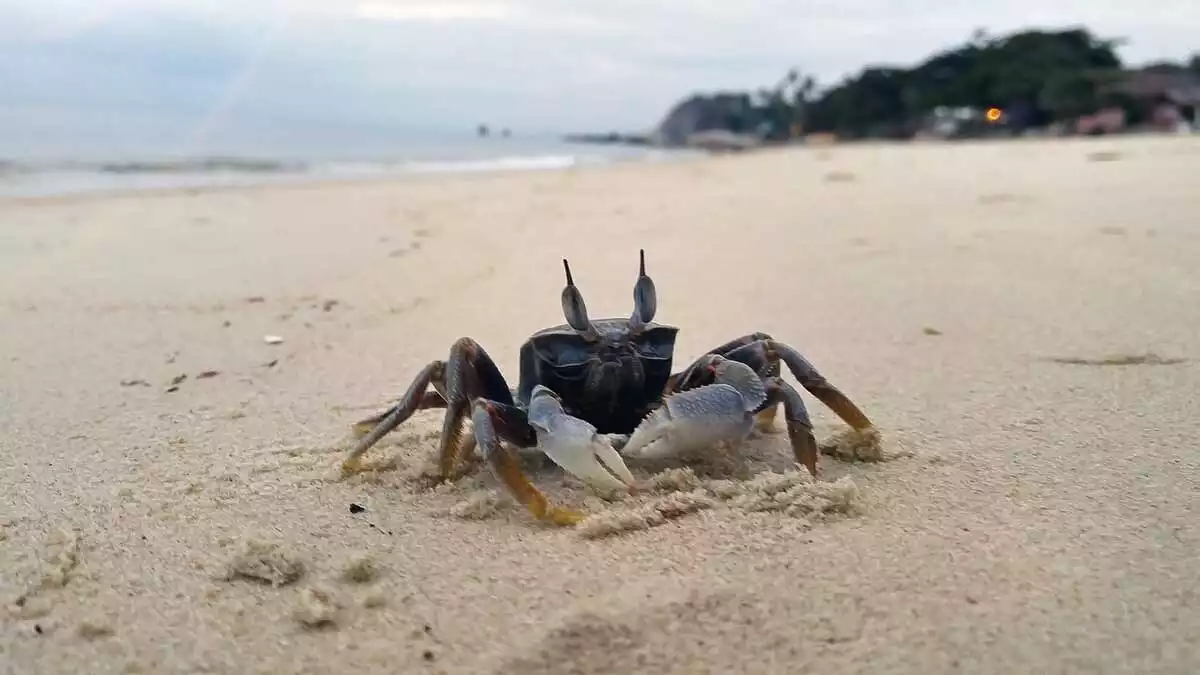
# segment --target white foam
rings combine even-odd
[[[552,155],[507,156],[479,159],[405,162],[399,165],[401,170],[419,173],[445,173],[507,171],[551,170],[560,170],[580,165],[580,158],[574,155],[550,154]]]
[[[623,161],[665,161],[679,155],[659,150],[616,148],[604,151],[575,153],[539,153],[428,159],[382,159],[315,161],[298,161],[195,158],[131,162],[54,162],[40,163],[0,162],[0,196],[40,196],[77,193],[263,184],[309,180],[356,179],[401,175],[563,170],[583,166],[594,166]]]

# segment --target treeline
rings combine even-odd
[[[829,132],[844,137],[909,137],[928,121],[931,113],[937,109],[969,108],[980,110],[994,107],[1004,111],[1003,125],[1015,130],[1049,125],[1116,106],[1125,109],[1132,124],[1148,113],[1145,93],[1132,92],[1126,85],[1131,75],[1115,51],[1121,40],[1101,39],[1082,28],[1057,31],[1026,30],[994,38],[978,31],[966,44],[938,53],[913,67],[872,66],[830,87],[820,89],[814,79],[794,69],[774,88],[751,93],[718,95],[726,119],[725,130],[758,134],[766,140],[784,140],[800,129],[805,133]],[[1200,84],[1200,52],[1185,63],[1159,63],[1137,72],[1192,73]]]

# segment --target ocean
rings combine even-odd
[[[0,197],[29,197],[140,190],[399,177],[430,174],[561,170],[574,167],[636,161],[666,161],[695,155],[691,153],[632,146],[573,143],[553,137],[442,135],[383,137],[378,142],[332,143],[327,138],[321,143],[279,144],[251,143],[183,152],[169,152],[149,147],[85,147],[69,151],[4,154],[6,149],[0,145]]]

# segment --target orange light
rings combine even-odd
[[[1001,118],[1002,114],[1001,110],[997,108],[990,108],[985,112],[986,119],[990,122],[997,122]]]

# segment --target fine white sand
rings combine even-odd
[[[938,673],[1194,673],[1200,663],[1200,453],[1200,138],[1170,138],[795,149],[674,164],[353,184],[0,201],[0,671],[18,673]],[[681,326],[678,367],[714,345],[755,330],[797,346],[879,425],[885,462],[822,460],[824,484],[815,487],[793,472],[785,433],[763,435],[736,453],[684,467],[637,467],[657,487],[635,498],[609,503],[553,468],[529,463],[538,483],[557,500],[595,515],[576,529],[534,524],[483,468],[451,485],[431,486],[425,474],[441,425],[441,411],[420,413],[365,457],[377,469],[343,480],[338,473],[353,421],[378,411],[460,335],[477,338],[516,385],[518,345],[531,331],[560,322],[561,257],[568,257],[593,315],[629,316],[639,248],[659,289],[660,320]],[[846,428],[812,397],[807,397],[822,441]]]

